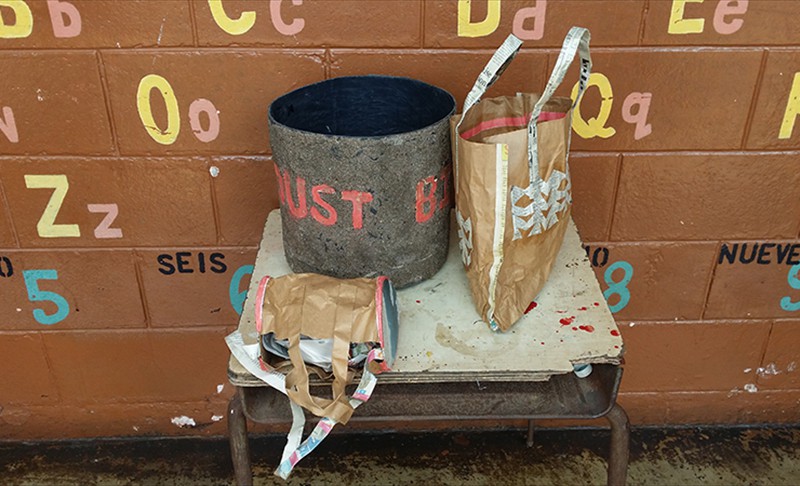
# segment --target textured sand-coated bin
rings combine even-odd
[[[444,90],[410,78],[379,76],[356,76],[336,78],[300,88],[276,99],[269,107],[270,140],[280,194],[283,235],[286,257],[293,271],[321,273],[342,278],[388,275],[396,286],[404,286],[431,277],[444,263],[448,247],[449,211],[452,205],[451,160],[448,118],[455,112],[455,99]]]

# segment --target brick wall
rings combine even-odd
[[[213,1],[0,0],[0,316],[0,437],[19,438],[160,434],[220,434],[230,387],[225,379],[226,350],[222,337],[234,327],[265,216],[277,203],[265,117],[268,102],[286,91],[318,80],[349,74],[380,73],[412,76],[448,89],[461,101],[486,60],[511,30],[527,40],[523,52],[493,90],[493,94],[541,90],[569,25],[591,28],[595,73],[574,124],[572,169],[575,191],[575,217],[627,343],[626,370],[621,399],[636,423],[784,422],[800,420],[800,275],[800,90],[800,1],[561,0]],[[195,419],[195,429],[179,429],[170,419],[185,415]],[[559,92],[569,96],[576,70]]]

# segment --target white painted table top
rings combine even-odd
[[[398,357],[392,372],[380,375],[380,383],[402,382],[495,381],[526,381],[547,380],[551,375],[571,372],[575,363],[620,363],[622,351],[622,340],[584,251],[575,224],[571,221],[550,278],[536,300],[537,305],[506,333],[493,332],[481,319],[473,303],[454,232],[451,237],[448,258],[442,269],[431,279],[398,291],[399,321]],[[239,325],[245,344],[258,342],[254,322],[254,303],[258,282],[266,275],[277,277],[291,272],[284,254],[279,210],[274,210],[268,217]],[[231,356],[230,369],[236,375],[250,374]]]

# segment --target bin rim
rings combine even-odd
[[[276,98],[269,104],[267,112],[269,122],[273,124],[281,126],[282,129],[289,130],[300,133],[330,137],[338,137],[352,139],[383,139],[404,136],[426,130],[446,120],[456,113],[457,105],[455,98],[450,92],[440,87],[417,79],[404,76],[398,76],[378,74],[367,74],[365,75],[351,75],[334,77],[299,87],[291,91],[285,93]],[[275,119],[273,115],[273,107],[276,102],[299,91],[307,89],[334,81],[350,79],[362,79],[364,78],[381,78],[407,81],[427,87],[445,94],[452,103],[452,109],[443,117],[428,125],[412,130],[396,133],[381,135],[357,135],[327,134],[315,131],[301,129],[290,126]]]

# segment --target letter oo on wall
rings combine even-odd
[[[177,98],[171,85],[164,77],[154,74],[150,74],[142,77],[137,90],[137,110],[144,127],[153,140],[162,145],[170,145],[175,142],[180,132],[181,120]],[[220,131],[220,125],[219,112],[211,101],[200,97],[191,103],[188,111],[190,126],[194,135],[199,141],[207,143],[216,139]],[[152,113],[150,98],[153,89],[157,89],[163,98],[167,111],[167,128],[162,130],[157,124]],[[204,112],[208,118],[208,127],[204,129],[200,116]]]

